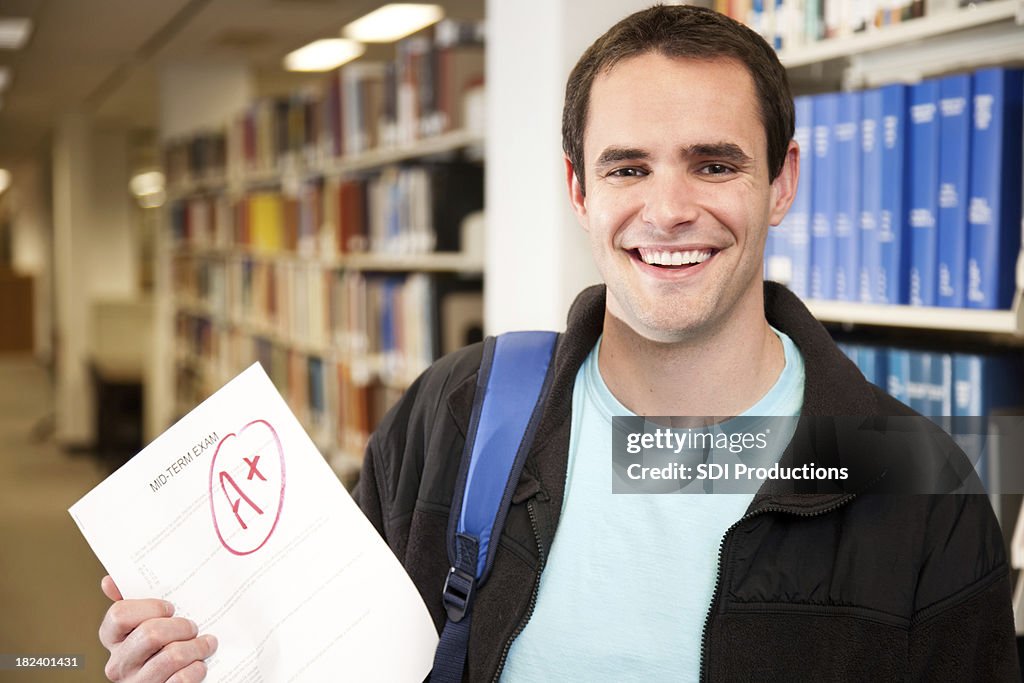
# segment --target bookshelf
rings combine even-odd
[[[793,207],[804,212],[795,227],[810,255],[798,265],[807,274],[800,293],[813,314],[831,329],[840,346],[867,378],[922,414],[936,416],[969,453],[973,435],[957,433],[955,417],[983,416],[994,434],[1000,415],[1020,415],[1024,400],[1024,240],[1021,134],[1023,111],[977,75],[994,67],[1024,67],[1024,1],[992,0],[961,7],[959,2],[841,3],[846,7],[875,7],[893,23],[852,31],[850,25],[829,28],[827,15],[840,4],[825,0],[818,17],[802,17],[797,26],[818,39],[786,33],[776,44],[797,96],[798,139],[811,158],[805,167],[816,181],[822,172],[835,171],[839,191],[832,195],[815,187]],[[894,239],[910,252],[879,268],[887,271],[880,279],[870,272],[865,293],[863,262],[852,271],[850,262],[865,258],[865,228],[864,213],[876,211],[868,229],[881,233],[886,181],[904,197],[890,206],[893,223],[902,223]],[[999,457],[995,448],[976,463],[981,480],[993,491],[992,504],[1009,547],[1019,548],[1021,535],[1010,545],[1010,532],[1021,524],[1020,497],[1000,490],[999,481],[1015,470],[1016,458]],[[871,151],[889,145],[889,137],[902,136],[909,174],[896,173],[869,190]],[[838,277],[831,292],[812,281],[817,257],[815,238],[835,239],[833,269],[856,274]],[[979,138],[979,118],[1006,116],[999,133],[987,139]],[[841,128],[858,120],[860,144],[843,153]],[[990,229],[997,234],[995,256],[974,246],[978,231]],[[981,279],[995,272],[1000,295],[977,296]],[[951,274],[951,255],[960,250],[963,263],[974,259],[973,273]],[[964,214],[959,233],[943,230],[949,207]],[[1024,632],[1024,582],[1018,580],[1016,606],[1020,634]],[[878,151],[870,171],[880,178],[893,163]],[[976,145],[999,139],[982,153],[999,163],[979,165]],[[820,230],[814,202],[825,203],[828,228]],[[994,203],[975,187],[999,187]],[[843,190],[862,199],[849,208],[840,196]],[[836,101],[858,114],[829,113]],[[888,285],[897,277],[904,289],[893,295]],[[865,128],[873,118],[874,142],[868,143]],[[877,107],[890,93],[899,105]],[[841,165],[862,164],[855,173],[843,173]],[[749,23],[765,33],[765,17]],[[924,16],[910,18],[906,12],[923,8]],[[782,267],[782,279],[798,270]],[[772,277],[771,250],[765,271]],[[958,110],[954,103],[959,97],[967,105]],[[806,123],[801,138],[801,105]],[[959,164],[962,176],[948,171]],[[869,101],[879,89],[890,91]],[[1024,563],[1018,551],[1013,566]],[[930,279],[935,290],[924,292]]]
[[[167,222],[158,256],[166,274],[160,298],[164,310],[172,417],[182,415],[251,363],[260,361],[327,460],[346,484],[354,483],[368,435],[382,415],[421,371],[439,356],[468,341],[482,328],[483,230],[482,46],[478,22],[451,21],[398,42],[393,63],[352,63],[326,75],[319,86],[251,102],[221,128],[196,132],[168,142],[163,159],[169,180]]]
[[[927,306],[895,305],[881,305],[811,299],[806,301],[809,309],[820,321],[851,326],[863,325],[867,326],[935,330],[1000,335],[1010,340],[1024,345],[1024,306],[1019,292],[1012,310],[997,310],[955,309]]]
[[[903,9],[903,16],[886,25],[870,25],[855,32],[848,26],[831,29],[835,35],[812,40],[805,35],[782,34],[776,42],[781,62],[788,69],[796,96],[832,91],[849,92],[896,83],[914,84],[926,79],[953,73],[969,73],[988,66],[1024,66],[1024,3],[1019,0],[991,0],[962,6],[955,2],[923,3],[924,16],[908,18],[911,3],[880,5],[886,12]],[[979,340],[998,339],[1000,343],[1024,347],[1024,238],[1016,253],[1016,267],[1001,275],[1014,283],[1012,303],[996,311],[919,305],[868,303],[804,297],[810,309],[820,320],[848,328],[887,328],[907,334],[920,329],[976,334]],[[809,21],[804,17],[794,23],[804,32],[817,21],[819,32],[825,33],[830,7],[840,4],[826,0],[819,16]],[[746,22],[770,38],[773,34],[771,27],[783,26],[774,18],[754,17]]]
[[[941,39],[947,48],[950,40],[958,40],[967,34],[970,41],[977,33],[969,30],[981,27],[1000,31],[1004,28],[1019,25],[1024,17],[1020,0],[993,0],[907,20],[889,26],[875,27],[865,31],[822,40],[790,49],[782,49],[779,54],[780,60],[787,69],[823,63],[833,60],[856,57],[873,52],[906,45],[910,43],[932,39]],[[977,58],[985,58],[984,50],[976,50]]]

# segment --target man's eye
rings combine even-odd
[[[614,169],[607,174],[612,177],[640,177],[647,174],[642,169],[634,167],[627,167],[623,168]]]
[[[712,163],[706,165],[701,168],[701,172],[706,175],[720,176],[721,175],[727,175],[733,172],[732,168],[724,164],[718,163]]]

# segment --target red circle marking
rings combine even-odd
[[[224,548],[231,553],[238,556],[243,556],[255,552],[264,546],[275,530],[281,515],[285,492],[285,462],[283,449],[277,433],[271,424],[265,420],[257,419],[245,425],[239,432],[239,435],[255,424],[262,424],[268,428],[276,444],[281,474],[280,492],[275,517],[270,529],[260,544],[251,550],[241,551],[235,549],[229,545],[221,531],[214,503],[213,484],[217,460],[222,446],[232,437],[236,437],[235,433],[227,434],[219,443],[211,461],[208,490],[211,514],[218,539]]]

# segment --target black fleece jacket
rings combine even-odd
[[[1001,534],[986,498],[978,495],[912,496],[851,494],[773,495],[762,488],[743,518],[725,534],[720,554],[718,583],[706,622],[701,666],[702,680],[782,680],[786,681],[891,680],[1019,681],[1008,571]],[[413,384],[371,437],[357,493],[359,504],[410,574],[440,631],[445,619],[440,596],[450,566],[445,548],[448,513],[465,438],[481,354],[479,343],[440,359]],[[556,352],[554,383],[500,540],[492,573],[475,598],[466,680],[497,680],[512,642],[531,616],[541,573],[557,527],[563,499],[569,441],[571,396],[577,371],[602,331],[605,287],[585,289],[574,304]],[[865,380],[793,293],[774,283],[765,283],[766,319],[793,339],[804,359],[806,376],[802,416],[880,416],[914,413]]]

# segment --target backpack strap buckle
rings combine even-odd
[[[475,586],[475,579],[474,575],[458,567],[452,566],[448,574],[444,585],[442,599],[449,620],[456,623],[462,620],[466,613],[471,602]]]

